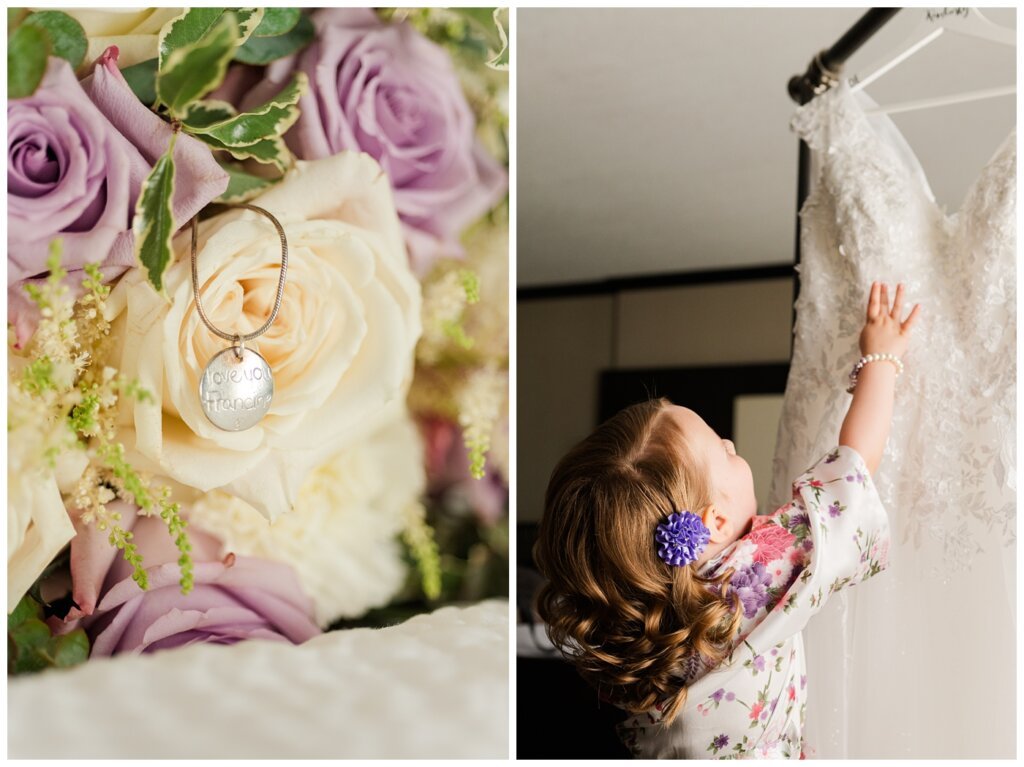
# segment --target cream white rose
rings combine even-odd
[[[101,10],[82,8],[60,8],[52,10],[59,10],[75,18],[83,28],[88,39],[88,47],[79,74],[91,73],[91,64],[108,47],[115,44],[119,49],[118,66],[122,69],[158,56],[158,39],[161,28],[169,21],[186,12],[184,8],[111,9]]]
[[[308,475],[292,512],[272,524],[245,502],[216,490],[192,505],[187,515],[191,526],[211,532],[223,541],[223,551],[281,561],[293,567],[305,590],[313,599],[319,624],[325,627],[340,617],[359,617],[369,609],[387,604],[405,583],[407,571],[398,538],[416,504],[420,503],[426,486],[422,440],[403,403],[395,401],[389,421],[375,433],[335,455]]]
[[[18,466],[20,462],[9,455],[7,508],[8,520],[8,578],[7,609],[9,614],[46,567],[76,534],[64,504],[54,472],[32,467]]]
[[[252,202],[274,214],[285,228],[289,247],[287,283],[279,315],[267,333],[249,343],[271,366],[275,390],[270,410],[258,425],[242,432],[224,432],[208,421],[199,403],[198,384],[206,363],[228,345],[201,323],[192,295],[188,230],[175,239],[176,260],[164,278],[169,301],[154,292],[139,268],[119,281],[107,302],[120,348],[115,358],[119,371],[154,394],[156,401],[138,401],[121,408],[119,437],[139,466],[203,492],[218,488],[244,499],[271,520],[290,510],[309,471],[340,450],[371,433],[387,417],[386,406],[405,397],[413,374],[413,352],[420,333],[420,287],[410,269],[387,177],[368,155],[346,152],[322,160],[298,163],[282,182]],[[260,327],[271,313],[279,276],[280,240],[268,219],[248,210],[232,210],[200,224],[198,265],[203,305],[213,324],[227,332],[248,333]]]

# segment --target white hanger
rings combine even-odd
[[[977,8],[922,8],[918,9],[904,9],[904,13],[911,10],[921,13],[918,22],[909,35],[897,49],[900,53],[894,57],[875,62],[871,67],[865,67],[866,75],[854,75],[847,79],[852,92],[858,91],[877,79],[937,39],[947,31],[1016,47],[1016,31],[996,24],[983,15]],[[906,102],[872,108],[867,112],[884,112],[889,113],[950,104],[1015,93],[1015,85],[1010,85],[936,98]]]

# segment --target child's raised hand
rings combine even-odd
[[[898,282],[894,303],[890,309],[889,304],[888,291],[886,283],[872,282],[867,311],[867,320],[860,336],[860,348],[863,355],[879,353],[890,353],[900,357],[905,353],[909,343],[910,332],[921,308],[917,303],[905,321],[901,321],[903,298],[903,284]]]

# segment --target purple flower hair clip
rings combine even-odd
[[[674,512],[668,516],[667,521],[657,524],[655,539],[658,557],[667,564],[678,567],[695,561],[708,544],[710,537],[710,532],[698,515],[688,510]]]

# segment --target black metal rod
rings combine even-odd
[[[788,90],[791,97],[801,105],[805,104],[821,92],[834,84],[848,58],[856,51],[901,9],[897,8],[871,8],[832,46],[816,55],[803,75],[795,75],[788,81]],[[801,237],[801,225],[800,212],[810,190],[810,173],[811,159],[810,148],[801,137],[799,141],[797,207],[794,266],[801,263],[800,241]],[[792,327],[795,331],[796,313],[796,302],[799,296],[800,282],[799,274],[795,272]],[[796,335],[791,332],[791,359]]]
[[[791,97],[800,104],[804,104],[811,100],[828,80],[827,73],[840,71],[848,58],[855,52],[901,9],[897,8],[873,8],[868,11],[832,46],[814,57],[803,75],[795,75],[789,80],[788,89]]]

